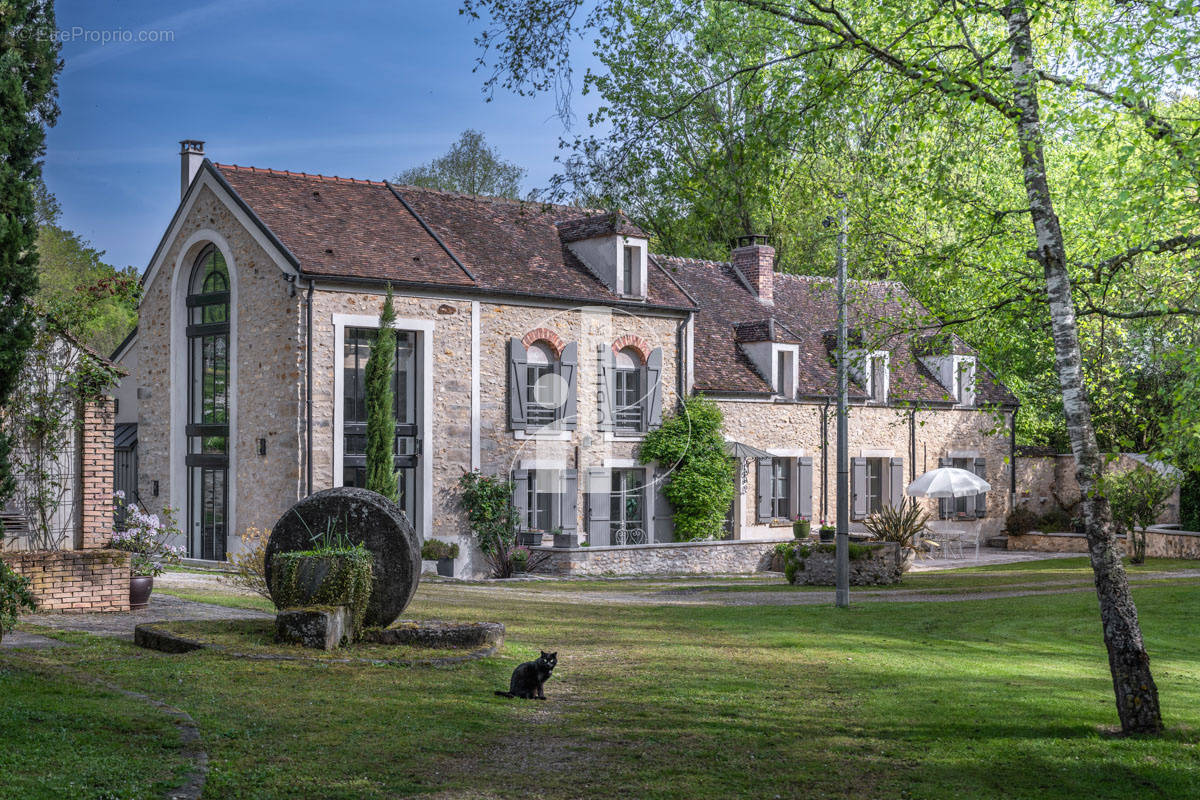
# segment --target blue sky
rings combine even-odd
[[[105,2],[61,0],[56,4],[65,65],[59,81],[61,117],[47,137],[46,182],[63,207],[63,224],[105,251],[108,263],[144,269],[178,202],[179,139],[205,139],[207,155],[215,161],[363,178],[384,178],[443,153],[465,128],[478,128],[503,155],[528,169],[525,187],[543,186],[556,169],[557,142],[564,131],[551,97],[525,98],[498,93],[492,103],[484,102],[482,73],[472,74],[478,52],[472,41],[480,26],[457,14],[458,0],[378,2],[286,2],[282,0],[218,0],[214,2]],[[173,41],[103,43],[95,39],[107,31],[169,31]]]

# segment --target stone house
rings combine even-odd
[[[658,490],[668,471],[637,462],[638,442],[689,394],[702,391],[722,404],[729,439],[763,458],[743,465],[743,486],[730,517],[728,552],[753,560],[796,514],[832,515],[828,463],[831,302],[821,281],[774,274],[772,248],[756,239],[734,249],[731,265],[652,256],[647,235],[619,214],[309,174],[214,164],[203,157],[202,143],[188,141],[181,152],[181,201],[146,271],[138,331],[117,355],[131,375],[119,390],[121,417],[134,414],[138,495],[151,508],[178,507],[192,557],[222,560],[248,525],[267,529],[296,499],[328,487],[363,483],[365,413],[362,375],[386,287],[394,289],[398,336],[394,389],[402,504],[421,536],[466,542],[456,483],[466,469],[511,476],[524,528],[559,532],[561,563],[603,565],[605,552],[618,553],[623,571],[730,567],[717,553],[674,549],[670,508]],[[1009,433],[1015,402],[960,342],[926,355],[899,332],[860,355],[852,421],[857,517],[897,497],[908,476],[950,458],[985,473],[997,488],[986,498],[942,511],[988,531],[999,527],[1008,506]],[[455,574],[479,574],[482,562],[465,546]]]

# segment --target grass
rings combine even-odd
[[[458,666],[409,668],[239,660],[205,652],[176,656],[152,654],[111,639],[42,654],[188,710],[200,726],[212,762],[205,798],[377,798],[432,793],[438,798],[684,798],[773,797],[969,798],[1200,797],[1200,628],[1195,623],[1200,586],[1174,583],[1137,585],[1134,589],[1169,728],[1162,737],[1121,739],[1108,734],[1116,719],[1094,597],[1090,592],[948,603],[862,603],[843,611],[824,606],[656,606],[651,601],[608,606],[530,595],[520,583],[483,593],[432,581],[422,586],[406,617],[505,621],[509,634],[502,656]],[[535,656],[539,648],[559,651],[559,667],[542,704],[493,697],[518,662]],[[20,726],[3,738],[13,764],[36,758],[46,743]],[[39,694],[29,683],[13,685],[21,706],[64,715],[66,699]],[[1052,579],[1058,569],[1076,577],[1076,566],[1063,559],[1040,568],[1006,564],[1006,570]],[[0,797],[58,797],[49,787],[13,793],[0,781]],[[175,740],[169,736],[143,745],[150,756]]]

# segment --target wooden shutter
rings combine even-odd
[[[586,498],[588,543],[593,546],[605,546],[610,544],[610,504],[611,474],[609,470],[601,468],[588,468],[587,473],[587,482],[585,488]]]
[[[894,457],[890,459],[889,465],[888,504],[894,507],[899,507],[903,501],[904,493],[903,459],[898,457]]]
[[[772,459],[768,458],[758,458],[757,463],[757,522],[762,523],[770,522],[772,518],[771,499]]]
[[[655,348],[648,356],[645,372],[646,376],[646,400],[647,404],[645,420],[648,429],[654,429],[660,427],[662,423],[662,387],[663,357],[662,348]]]
[[[615,368],[612,351],[609,346],[602,344],[598,346],[597,364],[598,396],[598,429],[603,432],[615,430],[613,413],[615,408],[615,385],[613,372]]]
[[[510,337],[509,348],[509,425],[512,430],[525,429],[526,423],[527,373],[527,352],[520,339]]]
[[[954,498],[938,498],[939,516],[940,519],[950,519],[953,515],[953,508]],[[948,467],[953,466],[953,460],[949,458],[939,458],[938,464],[939,468]]]
[[[567,387],[567,392],[561,412],[561,418],[560,422],[562,430],[575,430],[577,419],[577,393],[578,351],[577,344],[573,342],[565,346],[559,359],[561,376]]]
[[[561,484],[562,492],[559,504],[560,510],[557,526],[566,534],[572,534],[577,533],[578,525],[578,471],[573,469],[563,470]]]
[[[860,520],[866,517],[867,513],[866,472],[866,459],[861,457],[851,458],[851,519]]]
[[[978,518],[983,518],[987,516],[987,493],[983,492],[975,495],[975,516]],[[982,458],[976,458],[974,461],[974,471],[976,475],[985,480],[986,480],[986,460]]]
[[[813,457],[799,457],[796,463],[797,484],[798,488],[797,497],[796,514],[811,520],[812,516],[813,484]]]
[[[514,487],[513,505],[516,516],[516,530],[526,530],[528,522],[528,510],[529,470],[518,469],[513,471],[512,476]]]
[[[674,541],[674,533],[673,510],[663,491],[666,481],[667,471],[660,468],[653,471],[654,480],[648,487],[650,505],[653,510],[653,542],[669,542]]]

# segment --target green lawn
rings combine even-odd
[[[510,632],[501,657],[454,667],[411,668],[246,661],[202,653],[166,657],[112,641],[41,654],[165,700],[195,717],[212,761],[205,798],[377,798],[434,792],[440,798],[729,798],[733,797],[1026,798],[1200,797],[1200,580],[1134,587],[1169,729],[1161,738],[1125,740],[1108,735],[1116,720],[1094,598],[1091,592],[949,603],[863,603],[842,611],[825,606],[749,607],[598,605],[516,594],[530,584],[515,584],[486,594],[445,583],[425,583],[406,616],[503,621]],[[515,665],[541,648],[559,651],[560,663],[544,704],[493,697]],[[42,693],[20,681],[2,687],[21,707],[68,719],[72,696]],[[19,728],[3,736],[10,764],[43,758],[45,738]],[[65,796],[36,786],[14,792],[0,780],[0,798]],[[1063,560],[1040,568],[1019,565],[1020,581],[1075,566]],[[63,777],[74,772],[77,760],[69,749],[60,756]],[[157,745],[167,760],[178,741],[167,735]],[[22,657],[0,653],[0,666]],[[122,796],[156,796],[150,789]],[[88,727],[77,738],[100,736]],[[105,740],[119,754],[125,745]]]

